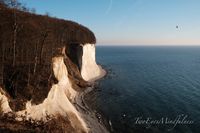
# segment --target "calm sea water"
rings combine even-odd
[[[92,108],[100,112],[109,120],[112,127],[111,131],[118,133],[138,133],[142,132],[147,133],[200,133],[200,47],[164,47],[154,46],[150,47],[140,46],[127,47],[105,46],[98,46],[96,52],[97,62],[103,65],[108,73],[107,77],[99,81],[98,86],[90,95],[90,101]],[[174,124],[178,121],[177,125]]]

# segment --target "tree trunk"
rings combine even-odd
[[[14,8],[14,20],[13,33],[13,66],[15,66],[16,62],[16,46],[17,36],[17,32],[18,26],[16,18],[16,11]]]
[[[36,71],[38,59],[38,48],[39,40],[38,43],[36,45],[35,52],[35,56],[34,67],[33,74],[34,72],[34,76]]]
[[[40,65],[42,62],[42,58],[44,50],[44,46],[45,40],[48,35],[46,31],[44,35],[43,34],[43,39],[41,44],[40,57]]]
[[[1,41],[0,44],[1,42],[1,54],[0,59],[1,57],[0,62],[0,86],[3,87],[2,84],[3,86],[3,81],[4,67],[4,58],[5,50],[4,52],[5,47],[4,49],[4,45]]]

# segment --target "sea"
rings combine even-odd
[[[96,46],[96,57],[97,63],[102,65],[107,72],[107,76],[98,81],[94,90],[87,95],[86,99],[90,104],[91,108],[100,114],[99,117],[101,116],[105,118],[109,127],[110,132],[117,133],[200,133],[200,46],[123,46]]]

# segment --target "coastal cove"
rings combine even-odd
[[[93,86],[93,82],[98,79],[103,77],[106,73],[104,69],[96,63],[96,56],[95,49],[96,38],[93,32],[89,29],[75,22],[51,17],[50,16],[40,15],[23,10],[21,6],[17,8],[13,7],[4,1],[0,1],[0,22],[6,25],[0,27],[1,32],[0,41],[0,126],[0,132],[70,132],[74,133],[107,132],[106,128],[96,120],[96,116],[91,113],[89,115],[90,110],[86,108],[81,100],[82,95],[90,88]],[[16,4],[20,4],[18,1],[12,1]],[[14,27],[15,30],[13,31],[13,21],[15,22]],[[22,29],[19,31],[17,30],[18,26]],[[80,109],[85,109],[85,111],[80,111]],[[12,36],[14,32],[14,37]]]
[[[185,132],[198,133],[200,122],[199,124],[200,106],[199,102],[200,92],[200,47],[196,46],[97,46],[97,62],[101,63],[103,67],[107,70],[107,76],[99,81],[97,87],[91,92],[85,98],[88,103],[90,103],[90,107],[94,110],[98,112],[107,119],[107,123],[113,126],[109,129],[116,133],[127,132],[125,133],[140,132],[153,132],[160,133],[167,132],[171,133],[178,132]],[[140,123],[136,120],[141,120]]]
[[[62,0],[58,1],[52,0],[45,1],[29,0],[0,0],[0,133],[200,133],[200,41],[199,37],[200,33],[200,1],[176,0],[156,0],[152,1],[148,0]]]

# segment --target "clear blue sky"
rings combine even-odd
[[[50,15],[69,20],[72,20],[84,25],[91,29],[95,34],[97,38],[98,44],[119,44],[146,45],[150,44],[155,45],[179,45],[177,44],[186,45],[200,45],[200,0],[19,0],[27,5],[25,6],[32,8],[33,6],[38,14],[44,14],[49,11]],[[180,26],[177,30],[176,25]]]

